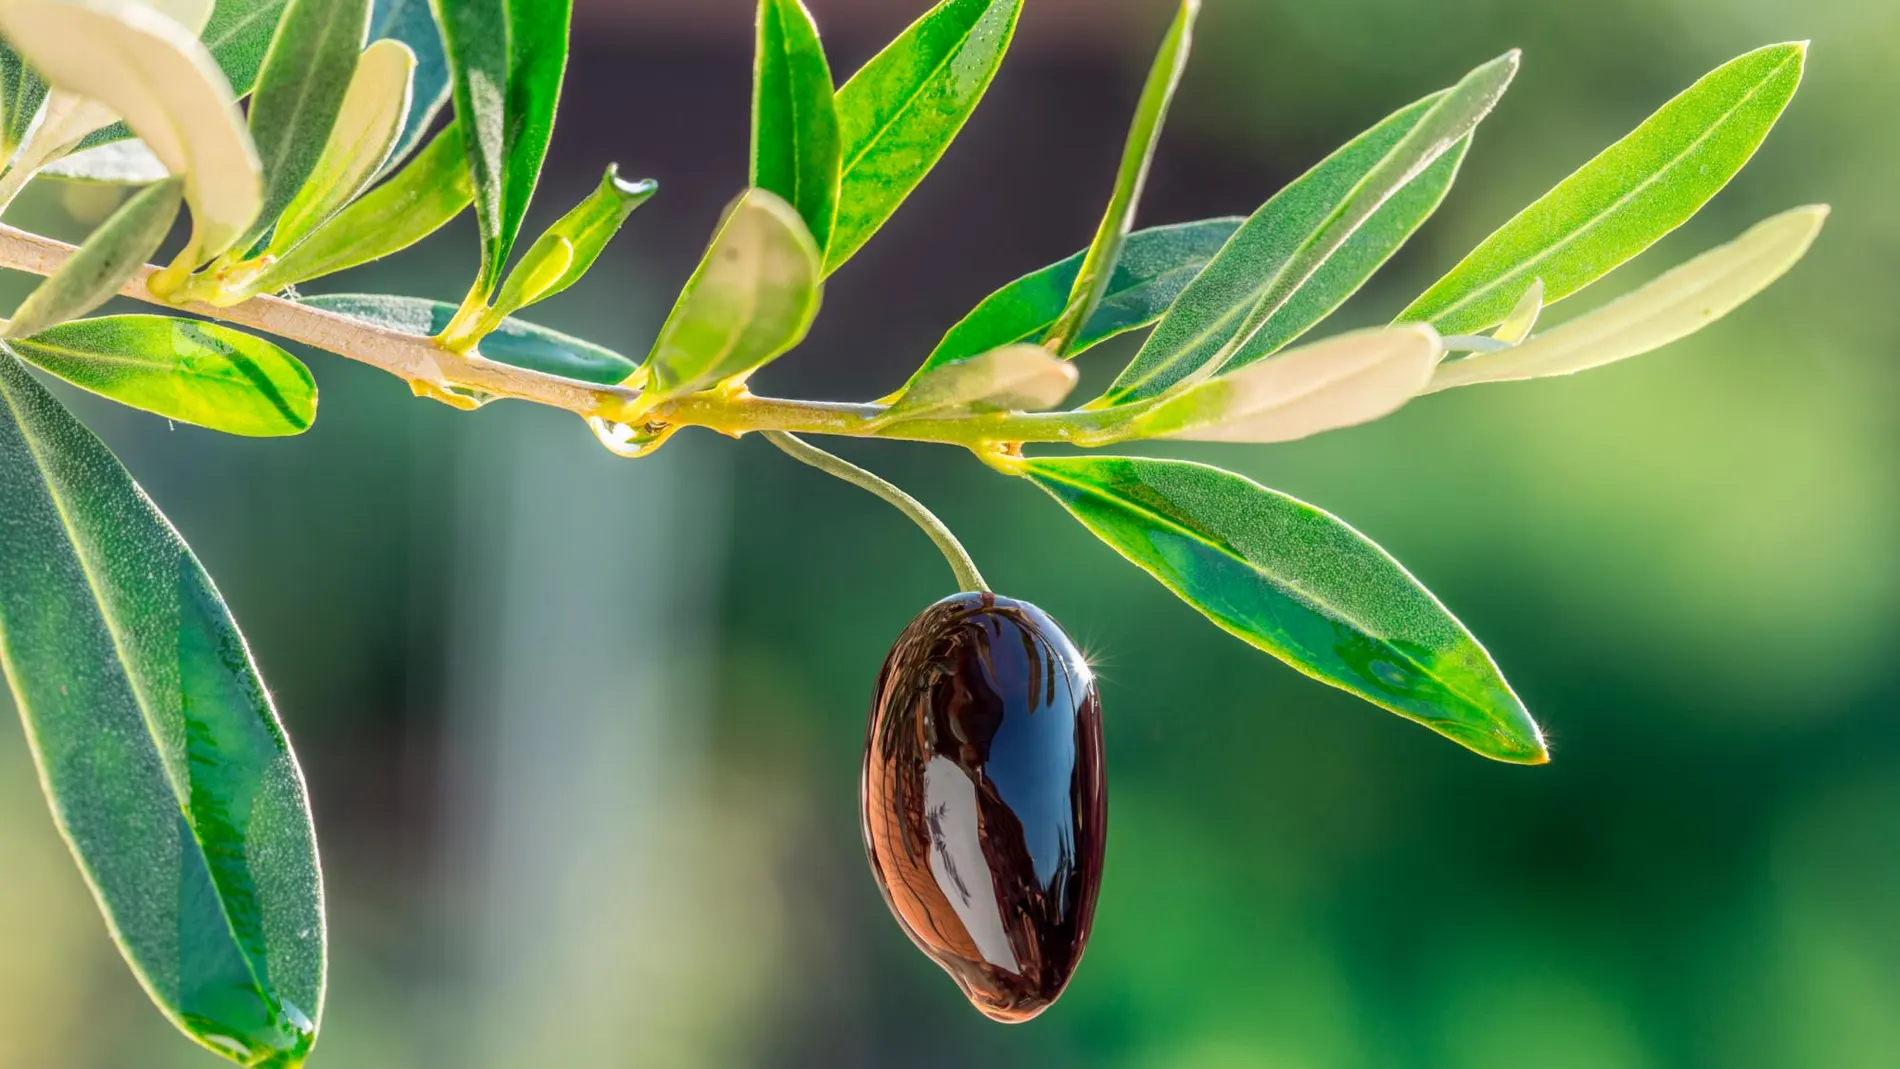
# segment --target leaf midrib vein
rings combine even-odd
[[[1215,543],[1175,520],[1129,499],[1111,496],[1099,487],[1070,479],[1044,468],[1038,469],[1044,476],[1069,485],[1079,491],[1104,501],[1111,505],[1152,518],[1160,524],[1213,549],[1244,565],[1264,582],[1315,608],[1323,614],[1351,626],[1372,637],[1383,647],[1447,689],[1465,699],[1464,694],[1430,668],[1393,643],[1382,629],[1372,627],[1355,614],[1346,611],[1301,586],[1278,581],[1249,559],[1224,542]]]
[[[1773,81],[1796,57],[1791,55],[1769,71],[1732,106],[1725,111],[1687,146],[1631,189],[1591,216],[1570,233],[1490,282],[1476,289],[1431,317],[1434,322],[1462,310],[1480,298],[1523,275],[1582,238],[1587,233],[1676,168],[1691,154],[1700,148]]]
[[[99,579],[65,501],[54,483],[41,445],[7,385],[0,378],[0,401],[5,403],[22,440],[32,456],[48,498],[66,534],[74,557],[93,597],[100,622],[105,626],[125,679],[147,730],[148,737],[183,819],[193,833],[191,837],[213,886],[218,889],[218,913],[225,920],[226,931],[259,994],[275,1002],[275,997],[267,981],[260,977],[255,962],[236,930],[235,920],[227,907],[222,884],[218,880],[188,803],[180,794],[181,785],[174,780],[170,763],[166,760],[148,696],[131,669],[124,639],[103,595]],[[165,1001],[154,998],[162,1008]]]

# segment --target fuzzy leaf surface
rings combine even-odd
[[[468,206],[475,192],[466,161],[459,124],[451,124],[391,177],[345,207],[316,232],[289,251],[268,272],[258,287],[263,290],[277,289],[358,266],[407,248],[446,224]]]
[[[1454,178],[1473,129],[1488,114],[1516,72],[1515,52],[1479,67],[1453,87],[1400,110],[1337,151],[1264,204],[1181,297],[1097,405],[1127,404],[1158,396],[1186,379],[1253,362],[1294,340],[1337,308],[1434,212]]]
[[[1147,326],[1159,318],[1240,227],[1240,218],[1220,218],[1137,231],[1124,245],[1108,289],[1067,354],[1072,357],[1114,336]],[[1015,280],[989,296],[949,331],[913,377],[912,381],[936,368],[1011,344],[1040,341],[1063,312],[1086,255],[1085,251]]]
[[[758,8],[750,185],[776,193],[798,210],[821,248],[827,243],[838,206],[842,152],[833,78],[814,21],[800,0],[761,0]]]
[[[936,164],[975,109],[996,74],[1012,38],[1024,0],[942,0],[862,68],[837,92],[836,105],[844,149],[837,215],[826,249],[825,274],[835,272],[869,241]]]
[[[1806,254],[1829,215],[1825,206],[1808,206],[1787,211],[1757,224],[1734,241],[1700,255],[1600,309],[1585,314],[1510,349],[1470,357],[1438,367],[1430,388],[1431,392],[1460,386],[1573,374],[1646,353],[1684,338],[1728,314],[1786,273]]]
[[[431,0],[448,56],[457,119],[464,131],[468,163],[474,179],[474,201],[481,232],[482,262],[477,288],[484,295],[492,291],[513,247],[540,174],[552,130],[568,54],[572,0]]]
[[[112,454],[0,346],[0,492],[6,553],[0,553],[0,656],[55,818],[132,969],[160,1010],[189,1037],[235,1062],[264,1069],[295,1069],[310,1052],[322,1010],[325,964],[323,894],[310,813],[301,772],[248,649],[217,589],[184,542]]]
[[[1394,559],[1347,524],[1317,508],[1219,468],[1179,461],[1091,456],[1024,460],[1022,471],[1113,549],[1150,574],[1223,629],[1305,673],[1432,729],[1489,758],[1516,763],[1539,764],[1548,759],[1540,731],[1478,641]]]
[[[394,147],[408,108],[415,58],[405,44],[385,38],[374,42],[362,52],[320,155],[307,180],[285,208],[270,238],[269,251],[278,257],[314,232],[357,196],[374,180]]]
[[[621,354],[560,332],[508,317],[480,340],[479,356],[509,365],[601,385],[617,385],[636,372],[638,364]],[[454,304],[426,299],[375,294],[340,294],[306,297],[299,302],[399,332],[433,338],[448,326],[457,310]]]
[[[1060,356],[1071,352],[1096,308],[1111,287],[1117,263],[1130,232],[1165,119],[1191,50],[1194,24],[1199,14],[1200,0],[1183,0],[1152,66],[1128,134],[1110,201],[1076,278],[1063,311],[1042,343]]]
[[[259,77],[248,112],[248,125],[261,162],[265,191],[263,207],[239,246],[240,253],[273,227],[319,165],[351,85],[367,32],[369,0],[292,0],[285,11]]]
[[[1497,230],[1399,316],[1401,321],[1428,322],[1445,334],[1473,333],[1501,322],[1536,278],[1543,278],[1547,305],[1574,293],[1631,258],[1693,216],[1749,161],[1790,101],[1801,79],[1807,46],[1798,43],[1769,46],[1746,54],[1712,71]]]
[[[182,201],[183,179],[171,178],[142,190],[116,209],[54,273],[46,278],[19,307],[0,333],[0,337],[15,338],[29,336],[88,313],[112,297],[151,257],[168,234]]]

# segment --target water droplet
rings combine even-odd
[[[867,738],[861,801],[864,836],[873,873],[893,914],[915,944],[949,973],[977,1009],[999,1022],[1028,1021],[1052,1004],[1069,982],[1086,946],[1102,874],[1106,812],[1100,711],[1095,679],[1080,652],[1055,621],[1031,604],[986,594],[959,594],[928,608],[899,636],[880,675]]]
[[[587,423],[603,446],[618,456],[635,459],[650,455],[678,430],[678,426],[661,423],[649,423],[642,425],[634,425],[608,420],[599,416],[587,417]]]

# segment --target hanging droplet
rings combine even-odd
[[[1072,976],[1086,947],[1103,869],[1106,811],[1100,708],[1095,678],[1078,649],[1052,618],[1031,604],[991,595],[965,593],[943,600],[919,615],[898,638],[880,674],[868,732],[861,793],[863,829],[873,873],[897,921],[924,952],[948,972],[979,1011],[1001,1022],[1026,1022],[1054,1003]]]
[[[649,455],[660,447],[679,428],[675,425],[656,423],[635,425],[609,420],[599,416],[589,416],[587,423],[603,446],[618,456],[635,459]]]

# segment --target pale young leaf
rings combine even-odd
[[[895,420],[964,411],[1016,410],[1021,411],[1047,410],[1061,403],[1077,385],[1078,373],[1074,365],[1039,345],[1015,344],[938,367],[922,376],[893,404],[886,417]]]
[[[186,177],[185,195],[193,210],[194,232],[189,252],[202,259],[218,253],[244,231],[262,203],[259,161],[225,78],[202,43],[180,22],[133,0],[6,0],[0,4],[0,29],[53,86],[93,100],[119,114],[171,172]]]
[[[1155,406],[1132,423],[1139,436],[1192,440],[1261,443],[1285,442],[1378,419],[1398,409],[1424,390],[1444,349],[1436,332],[1423,325],[1359,331],[1303,346],[1194,386]]]
[[[375,41],[362,52],[323,151],[313,171],[284,211],[271,238],[270,252],[280,255],[319,228],[368,186],[390,155],[407,117],[416,58],[408,45],[388,38]]]
[[[1507,345],[1520,344],[1530,336],[1542,311],[1545,288],[1542,278],[1537,278],[1531,285],[1502,323],[1492,334],[1493,339]]]
[[[1481,383],[1518,380],[1571,374],[1639,355],[1686,337],[1734,310],[1780,277],[1804,256],[1828,217],[1828,206],[1815,205],[1792,209],[1757,224],[1739,238],[1688,261],[1620,299],[1505,351],[1478,354],[1438,368],[1428,392]]]

